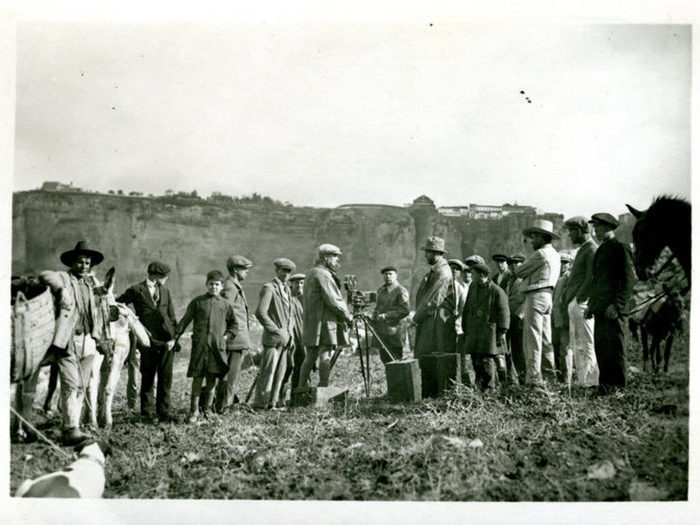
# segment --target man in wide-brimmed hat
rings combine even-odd
[[[551,330],[552,294],[560,273],[560,257],[552,245],[552,240],[560,238],[553,232],[553,222],[537,218],[533,224],[523,230],[524,235],[528,238],[534,251],[521,266],[514,270],[515,275],[523,278],[522,289],[525,294],[525,303],[523,325],[523,347],[527,361],[526,384],[543,386],[542,369],[542,361],[545,361],[545,371],[554,379],[556,375]]]
[[[62,415],[62,425],[61,442],[67,445],[75,445],[91,437],[80,430],[80,418],[87,382],[90,378],[93,360],[96,354],[96,339],[101,335],[95,322],[99,317],[94,290],[99,284],[91,272],[92,268],[103,262],[104,256],[99,251],[89,248],[87,241],[79,241],[74,249],[61,253],[60,260],[71,269],[67,271],[45,271],[40,274],[40,279],[47,284],[58,298],[59,310],[52,344],[49,350],[57,359],[61,387],[60,404]]]
[[[617,389],[623,389],[626,385],[625,334],[624,326],[626,322],[627,304],[630,298],[635,280],[635,272],[630,248],[615,238],[614,231],[619,224],[618,220],[609,213],[595,213],[589,221],[593,227],[599,246],[593,258],[592,267],[592,279],[589,297],[589,303],[584,317],[595,319],[594,338],[596,359],[599,369],[599,394],[607,394]]]
[[[439,237],[431,236],[426,241],[422,249],[430,269],[420,282],[416,295],[416,306],[412,321],[416,326],[414,355],[420,362],[421,358],[429,354],[444,353],[454,346],[450,339],[454,331],[454,326],[447,326],[455,321],[451,314],[451,305],[446,302],[453,280],[453,275],[448,263],[444,258],[445,248],[445,240]]]

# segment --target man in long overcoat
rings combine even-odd
[[[150,349],[139,345],[141,377],[140,400],[141,415],[152,423],[157,418],[163,421],[171,421],[170,406],[170,391],[172,383],[173,353],[176,322],[173,305],[169,291],[165,284],[170,271],[169,266],[161,262],[151,262],[147,268],[147,279],[130,287],[115,300],[132,305],[138,318],[150,334],[151,344]],[[157,374],[156,398],[154,403],[153,390]]]
[[[384,279],[384,284],[377,291],[377,301],[373,316],[372,324],[382,342],[387,348],[391,356],[377,343],[374,345],[380,347],[380,355],[382,362],[387,363],[393,359],[400,360],[403,356],[403,341],[399,329],[399,323],[410,313],[409,294],[405,287],[398,283],[397,270],[393,265],[382,268],[381,273]]]
[[[263,327],[262,343],[263,347],[263,355],[257,380],[253,407],[260,409],[276,407],[287,365],[287,355],[290,347],[294,320],[292,310],[292,298],[288,283],[289,277],[296,267],[294,262],[286,258],[278,258],[273,262],[275,269],[275,278],[264,285],[260,291],[259,302],[255,315]]]
[[[445,247],[444,239],[433,236],[427,239],[425,245],[421,248],[425,253],[426,261],[430,266],[430,270],[421,281],[416,296],[416,308],[413,317],[413,321],[416,326],[414,355],[419,359],[429,354],[446,353],[455,346],[451,342],[451,338],[454,332],[454,326],[448,326],[455,321],[449,306],[446,302],[453,280],[453,273],[444,257]]]
[[[470,286],[462,318],[462,325],[466,340],[466,353],[471,354],[476,374],[476,382],[483,390],[493,390],[496,385],[496,360],[507,352],[506,333],[510,324],[510,315],[507,296],[501,287],[489,279],[489,268],[484,264],[477,264],[472,266],[472,272],[477,276]]]
[[[615,238],[614,231],[620,223],[610,213],[595,213],[591,219],[596,237],[600,244],[593,258],[592,273],[593,274],[588,308],[585,314],[586,318],[595,317],[594,335],[596,359],[599,367],[599,393],[605,395],[616,389],[623,389],[626,385],[625,328],[628,302],[631,296],[635,280],[635,272],[630,248]]]
[[[322,244],[318,250],[318,258],[316,264],[307,274],[303,298],[303,340],[307,353],[300,372],[299,388],[307,388],[311,369],[319,357],[319,386],[328,386],[332,353],[338,345],[344,345],[348,343],[344,327],[352,322],[352,317],[340,290],[340,282],[336,273],[340,266],[340,257],[342,253],[338,247],[331,244]]]

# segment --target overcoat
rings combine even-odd
[[[503,289],[492,281],[488,281],[485,284],[475,281],[470,285],[462,319],[462,327],[464,331],[466,340],[466,354],[498,355],[507,353],[507,346],[497,346],[497,337],[498,331],[506,331],[510,326],[510,314],[507,297]]]
[[[348,310],[340,290],[340,283],[335,273],[320,262],[308,272],[305,280],[303,296],[303,342],[306,347],[325,345],[344,345],[348,343],[343,323],[352,321],[352,317]]]
[[[233,333],[233,337],[227,340],[227,350],[245,350],[251,348],[252,344],[250,336],[249,315],[249,308],[242,286],[230,275],[225,278],[223,290],[221,295],[231,306],[234,314]]]
[[[453,280],[453,275],[447,260],[439,259],[421,281],[416,296],[416,308],[413,319],[416,325],[415,343],[414,354],[417,358],[428,354],[441,353],[452,351],[451,337],[454,332],[454,318],[451,313],[451,306],[446,302]]]
[[[207,293],[197,297],[190,302],[184,316],[178,324],[176,330],[176,338],[180,337],[190,323],[194,321],[192,340],[192,348],[187,373],[187,377],[202,377],[208,374],[222,377],[227,373],[229,368],[226,347],[226,339],[233,337],[234,318],[233,309],[227,301],[219,296],[213,296]]]
[[[410,313],[409,294],[405,287],[395,282],[392,286],[383,285],[377,291],[377,301],[375,309],[375,314],[385,314],[386,320],[374,320],[372,324],[382,342],[390,348],[397,348],[403,346],[402,336],[399,330],[399,325],[402,319],[406,317]]]
[[[277,346],[284,346],[289,342],[293,320],[292,315],[292,309],[291,292],[288,285],[275,278],[274,280],[263,285],[259,297],[259,303],[255,314],[263,327],[262,345],[266,347]]]

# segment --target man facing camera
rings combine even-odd
[[[384,280],[384,285],[377,290],[377,301],[373,316],[372,324],[382,342],[390,352],[391,356],[379,345],[382,362],[386,363],[394,360],[400,360],[403,356],[403,343],[399,329],[399,325],[402,319],[408,316],[410,311],[409,300],[409,294],[405,287],[398,283],[397,271],[394,266],[388,266],[380,270]]]

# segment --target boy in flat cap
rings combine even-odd
[[[571,378],[573,362],[573,358],[569,344],[569,323],[568,310],[563,302],[563,291],[567,283],[569,276],[569,270],[573,257],[567,253],[560,253],[560,276],[555,286],[553,294],[552,318],[552,340],[555,356],[555,363],[557,367],[558,378],[563,383],[567,385],[571,385]]]
[[[410,314],[409,295],[407,289],[398,283],[397,271],[394,266],[386,266],[380,270],[385,283],[377,290],[377,302],[372,316],[373,320],[372,324],[381,340],[391,353],[394,359],[399,360],[403,358],[403,342],[399,328],[400,321]],[[393,359],[379,345],[375,345],[380,347],[380,357],[385,364]]]
[[[311,371],[319,357],[319,386],[329,386],[331,356],[337,345],[344,345],[349,343],[344,328],[352,322],[352,318],[340,290],[340,282],[336,273],[340,266],[340,257],[342,253],[338,247],[331,244],[322,244],[318,249],[318,258],[315,265],[307,274],[303,297],[303,340],[307,353],[300,372],[299,388],[307,388]]]
[[[492,259],[496,264],[497,272],[492,278],[493,281],[505,291],[507,292],[507,285],[511,277],[508,265],[508,256],[504,254],[497,253],[497,254],[492,255]]]
[[[255,313],[263,328],[262,342],[263,348],[262,360],[256,383],[253,407],[259,409],[276,407],[279,399],[281,385],[286,372],[288,353],[292,344],[292,334],[294,322],[291,293],[288,282],[291,273],[296,269],[296,265],[290,260],[286,258],[278,258],[273,262],[275,269],[275,279],[263,285],[259,297],[259,303]]]
[[[523,288],[523,278],[516,275],[515,270],[524,263],[525,258],[523,254],[517,253],[509,257],[508,261],[511,277],[507,292],[510,314],[510,327],[508,333],[508,340],[510,347],[510,353],[513,367],[509,367],[509,371],[515,370],[509,378],[511,384],[525,383],[527,366],[526,359],[523,347],[523,327],[525,296]]]
[[[596,237],[600,244],[594,256],[592,266],[592,279],[589,302],[585,317],[595,319],[594,338],[596,358],[599,369],[599,393],[604,395],[626,387],[625,328],[627,305],[631,295],[635,279],[632,255],[629,247],[615,238],[614,231],[620,223],[609,213],[595,213],[589,221],[593,226]]]
[[[175,336],[176,341],[184,332],[190,323],[194,321],[190,359],[187,371],[187,377],[193,377],[188,423],[196,422],[200,414],[200,395],[204,396],[202,407],[205,416],[213,406],[214,390],[217,380],[221,381],[229,370],[227,349],[227,341],[232,339],[235,321],[232,307],[220,294],[223,288],[224,276],[219,270],[212,270],[206,276],[207,293],[197,297],[190,302],[184,316],[177,325]]]
[[[147,266],[147,280],[130,286],[116,301],[132,305],[138,318],[150,334],[151,348],[139,347],[141,376],[140,403],[141,416],[149,422],[155,422],[158,418],[162,421],[171,421],[170,404],[170,391],[172,383],[172,376],[174,341],[176,322],[173,305],[169,291],[165,286],[170,270],[167,264],[160,262],[152,262]],[[154,403],[153,391],[157,375],[156,399]],[[131,365],[136,359],[134,355],[130,355]],[[137,351],[135,344],[132,352]]]
[[[454,326],[447,326],[455,322],[449,311],[444,308],[444,304],[453,282],[453,275],[448,263],[444,258],[445,246],[445,240],[439,237],[431,236],[421,248],[425,253],[425,257],[430,269],[420,282],[416,295],[416,307],[412,322],[416,325],[414,353],[420,364],[421,358],[427,355],[437,353],[445,353],[455,345],[450,339],[454,331]]]
[[[243,281],[247,278],[248,272],[253,265],[250,260],[240,255],[235,255],[228,258],[226,263],[229,274],[224,281],[221,296],[231,305],[234,316],[234,321],[231,338],[227,342],[227,358],[229,369],[224,380],[218,381],[216,396],[216,411],[221,413],[239,400],[234,393],[235,388],[245,354],[253,346],[250,337],[249,314],[248,304],[242,286]]]

